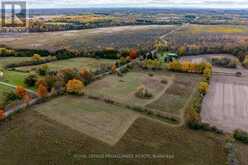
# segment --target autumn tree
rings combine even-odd
[[[2,109],[0,109],[0,120],[4,119],[5,115],[4,114],[4,110]]]
[[[189,61],[183,61],[181,64],[181,68],[183,72],[191,72],[191,62]]]
[[[42,97],[46,97],[48,94],[48,90],[46,86],[42,84],[41,83],[38,87],[37,92],[38,96]]]
[[[32,60],[35,61],[41,61],[42,59],[42,58],[39,54],[35,54],[32,56]]]
[[[198,89],[201,94],[205,95],[207,92],[209,87],[208,83],[204,82],[200,82]]]
[[[111,69],[113,74],[117,73],[116,72],[117,67],[115,66],[117,65],[113,64]]]
[[[83,68],[81,68],[79,72],[80,76],[80,79],[84,81],[83,82],[87,84],[91,82],[93,77],[92,73],[87,69]]]
[[[174,60],[168,64],[168,69],[170,70],[177,71],[181,71],[181,64],[178,60]]]
[[[17,86],[16,88],[16,92],[17,96],[21,97],[19,98],[24,98],[27,94],[27,93],[26,89],[22,86]]]
[[[210,68],[205,68],[203,72],[203,74],[207,81],[208,80],[209,80],[211,76],[212,72]]]
[[[83,82],[79,80],[75,79],[71,80],[70,79],[66,85],[66,91],[70,94],[80,95],[84,93],[84,90],[85,86]]]
[[[37,89],[40,85],[47,86],[47,85],[44,79],[39,79],[36,83],[36,85]]]
[[[133,49],[130,50],[129,54],[129,58],[132,60],[136,59],[138,55],[138,54],[137,50],[133,48]]]

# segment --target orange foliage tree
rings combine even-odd
[[[33,62],[34,61],[38,61],[42,60],[42,57],[38,54],[34,54],[32,57]]]
[[[4,119],[5,115],[4,114],[4,110],[1,110],[0,108],[0,120]]]
[[[113,67],[110,69],[112,69],[112,73],[116,73],[116,70],[117,68],[115,64],[111,66]]]
[[[129,54],[129,58],[132,60],[136,59],[138,55],[138,54],[137,50],[133,48],[133,49],[130,50]]]
[[[48,90],[46,86],[42,84],[41,83],[38,87],[37,92],[38,96],[42,97],[46,97],[48,94]]]
[[[80,77],[84,79],[84,80],[88,80],[88,81],[92,79],[92,74],[88,69],[82,68],[81,68],[79,72],[80,73]]]
[[[19,98],[24,98],[27,94],[27,93],[26,89],[22,86],[17,86],[16,88],[16,92],[17,96],[21,97]]]
[[[37,89],[40,85],[47,86],[47,82],[46,84],[45,80],[41,79],[37,81],[36,84]]]
[[[84,90],[85,86],[83,82],[79,80],[75,79],[71,80],[70,79],[66,85],[66,91],[71,94],[73,94],[80,95],[84,93]]]

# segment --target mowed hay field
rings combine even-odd
[[[195,74],[191,74],[177,73],[167,72],[167,74],[169,74],[173,75],[174,79],[173,80],[173,84],[162,94],[160,98],[150,104],[149,103],[146,107],[159,110],[165,112],[171,113],[172,114],[179,115],[183,112],[183,108],[187,105],[187,101],[189,101],[191,97],[191,96],[194,92],[194,90],[197,86],[197,85],[202,78],[201,76]]]
[[[104,78],[89,85],[86,90],[86,94],[93,96],[109,99],[113,100],[117,102],[129,105],[133,105],[144,106],[144,105],[149,103],[153,100],[159,98],[163,93],[172,83],[172,77],[166,76],[167,75],[157,74],[149,75],[149,73],[132,71],[134,72],[129,72],[125,74],[121,77],[119,77],[116,75],[112,75]],[[138,87],[142,86],[143,84],[153,96],[153,98],[149,99],[142,99],[135,96],[135,92],[136,92]],[[163,80],[167,80],[169,82],[166,84],[161,83],[162,79]]]
[[[201,116],[203,121],[211,124],[225,131],[230,132],[234,131],[236,129],[242,129],[248,131],[248,125],[247,121],[248,115],[248,104],[246,100],[248,96],[248,88],[247,77],[243,78],[219,76],[214,76],[211,80],[209,92],[204,100],[202,110]]]
[[[51,119],[56,121],[73,129],[80,132],[111,145],[116,144],[119,140],[125,133],[127,130],[137,118],[139,115],[135,113],[124,108],[119,107],[112,105],[110,105],[100,101],[92,100],[82,97],[77,97],[67,96],[55,99],[51,101],[38,106],[33,109],[35,110]]]
[[[58,32],[37,33],[23,34],[25,35],[20,34],[13,36],[1,36],[0,45],[7,45],[13,48],[22,48],[33,49],[44,49],[52,51],[65,48],[71,50],[83,50],[88,48],[91,49],[99,49],[107,47],[120,48],[128,48],[140,46],[150,46],[156,39],[164,34],[169,32],[175,28],[175,26],[167,25],[149,25],[147,26],[131,26],[113,27],[93,29],[81,30],[76,31]]]
[[[53,62],[47,63],[46,65],[50,68],[48,69],[54,70],[58,70],[66,68],[84,68],[89,70],[94,71],[98,69],[103,65],[112,66],[115,62],[114,60],[102,59],[88,58],[82,57],[84,58],[74,58],[65,60],[61,60]],[[34,66],[18,67],[15,69],[22,71],[30,71],[35,70],[42,66],[43,65],[36,65]]]
[[[116,145],[111,146],[68,127],[44,116],[35,111],[27,111],[19,113],[10,120],[0,124],[0,156],[1,154],[0,164],[7,165],[13,165],[26,164],[45,165],[49,164],[60,165],[85,164],[98,165],[121,165],[125,164],[132,165],[149,165],[153,164],[160,165],[175,165],[195,164],[197,161],[197,165],[224,165],[226,161],[226,155],[224,151],[224,144],[223,137],[217,137],[213,134],[204,132],[197,132],[182,128],[174,128],[146,119],[140,118],[136,120],[126,133]],[[82,158],[86,155],[91,153],[96,153],[101,154],[105,153],[136,154],[145,154],[149,153],[154,154],[166,155],[170,158],[152,159],[92,159],[88,159]]]

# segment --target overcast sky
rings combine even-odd
[[[74,8],[95,7],[188,7],[209,8],[248,8],[248,0],[25,0],[30,3],[29,4],[30,8],[69,8],[67,7]],[[0,0],[1,1],[10,1],[8,0]]]

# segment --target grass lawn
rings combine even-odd
[[[11,63],[15,63],[24,61],[31,60],[31,57],[0,57],[0,69],[3,68],[4,68],[4,66]]]
[[[88,58],[71,58],[73,59],[62,60],[49,63],[47,63],[47,64],[51,70],[57,70],[65,68],[86,68],[93,71],[100,67],[102,65],[108,65],[110,66],[116,62],[113,60],[102,59]],[[18,70],[27,71],[34,70],[42,66],[40,65],[37,65],[33,66],[21,67],[17,68]]]
[[[201,78],[201,76],[192,74],[176,73],[168,73],[170,74],[174,74],[175,78],[174,82],[159,99],[152,103],[146,106],[149,108],[156,109],[162,111],[168,112],[174,114],[178,114],[178,116],[181,112],[180,110],[183,108],[190,97],[194,89],[197,85]]]
[[[112,164],[117,165],[131,164],[138,165],[149,165],[153,164],[160,165],[184,165],[188,164],[207,165],[225,165],[226,161],[226,155],[224,151],[224,141],[222,136],[217,136],[213,134],[205,132],[197,132],[189,130],[185,128],[173,128],[147,119],[139,118],[131,127],[115,146],[110,146],[100,141],[86,135],[45,117],[34,111],[26,111],[16,115],[10,120],[0,124],[0,156],[1,154],[0,164],[7,165],[27,164],[44,165],[50,164],[63,165],[81,164],[100,165],[108,165]],[[96,153],[100,154],[104,153],[137,154],[149,154],[172,155],[171,159],[162,158],[156,159],[84,159],[84,154]]]
[[[136,91],[139,86],[144,85],[153,96],[154,98],[162,92],[168,86],[165,84],[161,83],[161,80],[166,80],[170,81],[171,77],[167,77],[166,75],[158,75],[154,74],[153,76],[149,76],[148,73],[140,72],[128,72],[128,73],[123,76],[124,77],[119,77],[115,75],[108,76],[101,80],[95,82],[88,86],[86,90],[86,93],[90,95],[101,97],[110,98],[118,102],[127,104],[136,105],[143,105],[152,100],[150,99],[141,99],[136,97],[135,94]]]
[[[4,74],[4,82],[14,85],[18,85],[25,86],[24,81],[26,76],[27,78],[28,74],[26,73],[19,72],[13,71],[6,71]]]
[[[14,89],[1,85],[0,86],[0,108],[1,106],[2,105],[4,100],[3,101],[4,98],[3,97],[4,93],[9,91],[14,90]]]
[[[111,145],[113,145],[119,141],[119,140],[127,130],[137,118],[140,115],[134,112],[127,109],[112,105],[99,101],[88,99],[85,97],[80,97],[67,96],[63,97],[57,98],[49,102],[40,105],[35,107],[34,110],[35,110],[51,119],[56,121],[71,128],[75,130],[86,134],[101,141],[105,142]]]

